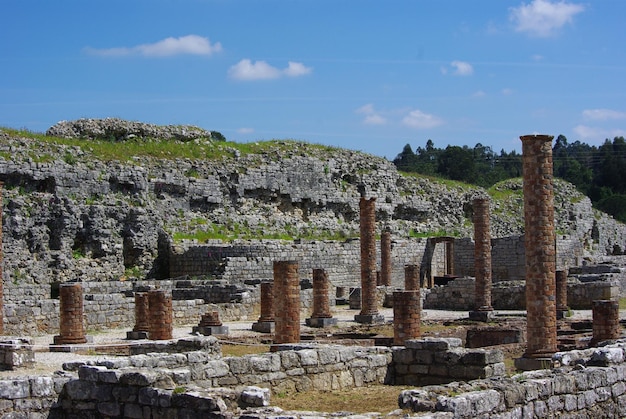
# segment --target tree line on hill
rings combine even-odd
[[[565,136],[559,135],[553,145],[553,164],[554,176],[570,182],[591,199],[595,207],[614,216],[619,221],[626,222],[626,142],[624,137],[615,137],[612,141],[608,139],[599,147],[593,146],[577,141],[569,144]],[[436,148],[430,138],[423,147],[417,147],[414,152],[408,143],[393,161],[399,171],[418,173],[423,175],[447,178],[487,188],[500,181],[522,176],[522,155],[515,151],[507,152],[503,150],[498,153],[493,151],[491,147],[478,143],[474,147],[449,145],[444,149]]]

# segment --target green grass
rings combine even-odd
[[[266,239],[290,241],[295,239],[312,240],[334,240],[338,241],[345,240],[352,237],[358,237],[358,231],[349,236],[340,231],[334,231],[318,230],[314,228],[306,228],[301,231],[294,231],[289,229],[281,232],[271,231],[262,226],[255,227],[250,227],[245,224],[237,223],[232,223],[225,225],[212,223],[205,219],[197,218],[191,221],[191,225],[199,228],[193,230],[177,231],[180,227],[174,227],[170,228],[172,237],[175,242],[179,242],[185,240],[194,240],[200,243],[205,243],[210,240],[219,240],[225,242],[229,242],[238,239],[244,240],[261,239]]]
[[[444,237],[460,237],[460,231],[455,231],[451,232],[444,230],[431,231],[421,232],[417,232],[414,230],[409,231],[409,237],[414,238],[421,238]]]
[[[301,150],[303,155],[310,155],[312,151],[319,156],[332,156],[339,148],[293,140],[274,140],[245,143],[240,143],[225,141],[203,142],[166,140],[158,139],[135,139],[124,141],[73,139],[60,138],[25,130],[18,130],[10,128],[0,127],[0,130],[12,136],[34,140],[33,149],[38,150],[37,141],[53,146],[78,147],[84,152],[102,161],[127,161],[135,157],[149,157],[163,159],[191,159],[214,160],[233,157],[236,150],[241,157],[251,154],[264,154],[276,152],[276,159],[285,151],[295,152]],[[70,160],[69,164],[73,164],[72,158],[65,155],[65,159]],[[189,175],[193,177],[198,174],[192,170]]]

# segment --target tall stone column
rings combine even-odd
[[[134,307],[135,319],[135,325],[132,331],[127,332],[127,339],[131,339],[135,340],[140,339],[147,339],[150,329],[150,323],[149,319],[150,317],[148,293],[146,292],[136,292],[134,295],[135,309]]]
[[[494,318],[494,313],[491,301],[492,276],[491,259],[490,213],[489,208],[490,201],[488,197],[474,199],[473,204],[474,242],[475,240],[474,253],[475,281],[475,299],[474,310],[469,313],[470,320],[488,321]]]
[[[593,346],[600,342],[607,340],[615,340],[621,338],[621,328],[619,322],[619,302],[611,300],[594,300],[592,303],[592,331],[593,329],[591,344]]]
[[[409,291],[399,291],[393,293],[394,333],[394,345],[404,345],[406,340],[415,339],[419,338],[421,334],[420,326],[421,320],[420,288]]]
[[[85,334],[83,319],[83,296],[82,285],[79,283],[68,283],[60,285],[59,289],[60,305],[60,316],[59,320],[60,334],[53,337],[54,345],[68,345],[83,344],[87,342]],[[67,352],[69,347],[50,347],[51,351]]]
[[[149,340],[168,340],[173,338],[173,318],[172,297],[163,290],[150,290],[148,293],[150,319],[149,334]]]
[[[274,295],[273,291],[274,283],[270,281],[261,282],[260,287],[260,308],[261,312],[258,321],[252,324],[252,330],[262,333],[270,333],[274,332],[275,326],[274,310],[273,306],[274,302]]]
[[[330,310],[329,287],[329,283],[328,276],[325,270],[317,268],[318,269],[313,269],[313,311],[311,317],[306,319],[306,325],[313,327],[323,327],[333,325],[337,323],[337,319],[333,317]]]
[[[380,281],[380,285],[385,286],[390,286],[391,284],[392,267],[391,258],[391,232],[387,230],[382,232],[381,239],[381,262]]]
[[[274,305],[275,327],[274,344],[297,343],[300,341],[300,282],[298,270],[298,262],[294,261],[275,261],[273,264],[274,286]]]
[[[408,264],[410,265],[405,265],[405,291],[420,290],[420,265],[414,265]]]
[[[523,180],[525,232],[526,307],[527,311],[527,348],[525,354],[515,362],[518,369],[538,369],[549,364],[551,357],[557,350],[556,306],[556,287],[555,283],[556,259],[554,219],[554,198],[553,183],[552,136],[544,135],[527,135],[521,137],[522,144]]]
[[[361,267],[361,310],[359,315],[355,315],[355,321],[359,323],[379,323],[384,321],[384,317],[378,313],[378,304],[376,290],[376,241],[375,198],[367,199],[361,196],[360,203],[360,255],[361,259],[360,263]]]
[[[4,184],[0,181],[0,335],[4,335],[4,309],[3,286],[3,237],[2,233],[3,229],[3,188]]]
[[[568,274],[567,270],[556,270],[556,299],[557,319],[562,319],[566,317],[569,311],[569,308],[567,304],[567,278]]]

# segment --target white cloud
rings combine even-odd
[[[565,1],[534,0],[529,4],[523,3],[518,7],[511,8],[509,16],[510,20],[514,23],[516,31],[528,33],[533,36],[542,37],[548,37],[554,34],[556,30],[573,21],[573,17],[584,10],[584,6],[580,4],[569,3]]]
[[[237,133],[242,134],[250,134],[254,132],[254,130],[253,128],[249,128],[243,127],[238,129],[237,128]]]
[[[387,119],[380,114],[380,113],[375,110],[373,104],[366,104],[354,112],[365,115],[363,122],[368,125],[383,125],[387,123]]]
[[[253,63],[248,59],[243,59],[228,70],[228,74],[231,78],[239,80],[249,80],[272,79],[278,78],[281,74],[280,70],[270,65],[264,61],[257,61]]]
[[[482,91],[483,90],[479,90],[477,91],[471,96],[476,97],[484,97],[486,96],[486,92]]]
[[[600,121],[613,120],[626,119],[626,112],[622,112],[608,109],[591,109],[582,111],[583,118],[586,120],[593,120]]]
[[[460,61],[452,61],[451,66],[455,69],[454,74],[457,75],[461,76],[465,76],[473,74],[473,69],[472,65],[466,62]]]
[[[433,128],[439,126],[443,124],[443,120],[435,115],[425,113],[420,110],[415,109],[409,112],[402,120],[403,124],[412,128],[422,129]]]
[[[231,66],[228,72],[229,77],[238,80],[252,80],[275,79],[285,76],[290,77],[296,77],[306,75],[312,73],[312,68],[308,67],[301,63],[289,61],[288,67],[282,70],[270,65],[265,61],[259,61],[253,62],[249,59],[244,59],[232,66]]]
[[[577,135],[579,140],[591,140],[602,141],[607,138],[610,139],[621,136],[626,136],[626,130],[620,129],[605,129],[596,127],[592,127],[584,125],[579,125],[573,128],[573,132]]]
[[[297,62],[293,62],[289,61],[288,63],[288,67],[283,71],[285,75],[291,77],[295,77],[309,74],[312,72],[312,68],[308,67],[301,63]]]
[[[501,90],[501,94],[507,96],[512,95],[514,93],[513,89],[509,88],[504,88]]]
[[[218,42],[212,45],[208,38],[203,37],[196,35],[188,35],[179,38],[169,37],[155,43],[149,44],[143,44],[132,47],[123,47],[104,49],[97,49],[89,47],[84,49],[89,53],[104,56],[114,56],[137,55],[152,57],[162,57],[187,54],[190,55],[211,55],[222,50],[222,45]]]

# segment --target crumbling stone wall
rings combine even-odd
[[[465,277],[452,280],[445,286],[439,286],[428,290],[424,300],[424,309],[472,310],[475,292],[475,278]],[[567,286],[568,306],[573,309],[585,310],[592,309],[592,300],[612,300],[619,299],[621,292],[620,283],[615,280],[607,281],[581,282],[572,277]],[[498,310],[524,310],[526,305],[525,298],[525,286],[524,281],[508,281],[494,284],[492,291],[492,306]]]
[[[132,328],[135,324],[134,309],[134,290],[146,290],[151,287],[159,287],[174,294],[173,307],[173,320],[175,325],[180,325],[196,323],[206,311],[219,310],[221,319],[230,320],[247,319],[252,313],[255,303],[259,301],[258,286],[235,287],[217,282],[210,284],[203,281],[141,281],[117,281],[115,282],[83,282],[83,313],[86,327],[90,329],[108,329],[126,327]],[[56,333],[59,329],[59,301],[50,286],[44,284],[8,288],[9,294],[5,296],[5,329],[7,334],[20,335],[38,335],[44,333]],[[189,287],[195,283],[198,287],[196,294]]]
[[[400,407],[431,416],[435,412],[446,413],[455,418],[527,417],[592,418],[624,417],[626,413],[626,366],[624,362],[624,341],[612,345],[580,351],[560,352],[553,355],[552,361],[559,368],[525,372],[509,377],[452,384],[447,386],[427,387],[402,392],[399,399]]]

